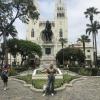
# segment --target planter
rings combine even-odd
[[[37,72],[42,70],[39,68],[34,70],[32,75],[32,79],[47,79],[48,78],[47,75],[48,74],[42,73],[37,74],[39,73]],[[55,75],[55,79],[63,79],[63,75],[60,69],[58,68],[57,67],[58,74]]]

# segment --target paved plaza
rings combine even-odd
[[[54,96],[47,96],[43,97],[42,94],[42,93],[35,92],[26,87],[23,86],[23,84],[17,81],[11,80],[9,80],[9,89],[5,91],[3,89],[3,84],[1,80],[0,81],[0,100],[100,100],[100,79],[99,77],[95,78],[97,77],[88,77],[83,80],[78,81],[73,84],[73,87],[68,87],[62,91],[56,92],[58,93]]]

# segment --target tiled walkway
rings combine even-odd
[[[24,85],[18,82],[13,80],[9,80],[9,85],[8,83],[9,89],[5,91],[3,89],[3,84],[1,80],[0,81],[0,100],[100,100],[100,78],[89,77],[84,80],[81,80],[74,83],[73,87],[67,87],[65,90],[58,92],[57,93],[55,96],[46,96],[44,97],[43,98],[42,93],[38,93],[30,90],[30,89],[23,86]]]

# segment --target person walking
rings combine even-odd
[[[4,65],[4,67],[2,67],[1,78],[3,80],[4,86],[4,90],[7,90],[8,78],[8,65]]]
[[[53,64],[51,64],[49,68],[46,69],[46,71],[48,75],[47,86],[44,94],[42,95],[44,96],[48,94],[51,94],[53,97],[54,93],[54,85],[55,79],[55,75],[57,72],[57,71],[53,66]]]

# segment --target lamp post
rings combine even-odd
[[[72,55],[70,59],[71,59],[71,64],[72,66],[73,57]]]
[[[95,48],[93,52],[94,56],[94,67],[96,67],[97,63],[97,56]]]
[[[16,54],[17,44],[15,44],[14,49],[15,47],[15,51],[14,60],[14,66],[16,66]]]
[[[63,67],[64,65],[64,51],[63,46],[64,48],[64,43],[68,42],[67,41],[65,38],[61,37],[59,40],[61,44],[62,48],[62,52],[63,62]]]
[[[29,58],[27,54],[25,59],[26,63],[26,64],[28,68],[28,73],[27,73],[29,76],[30,67],[28,63],[29,63],[28,59],[29,61]]]

